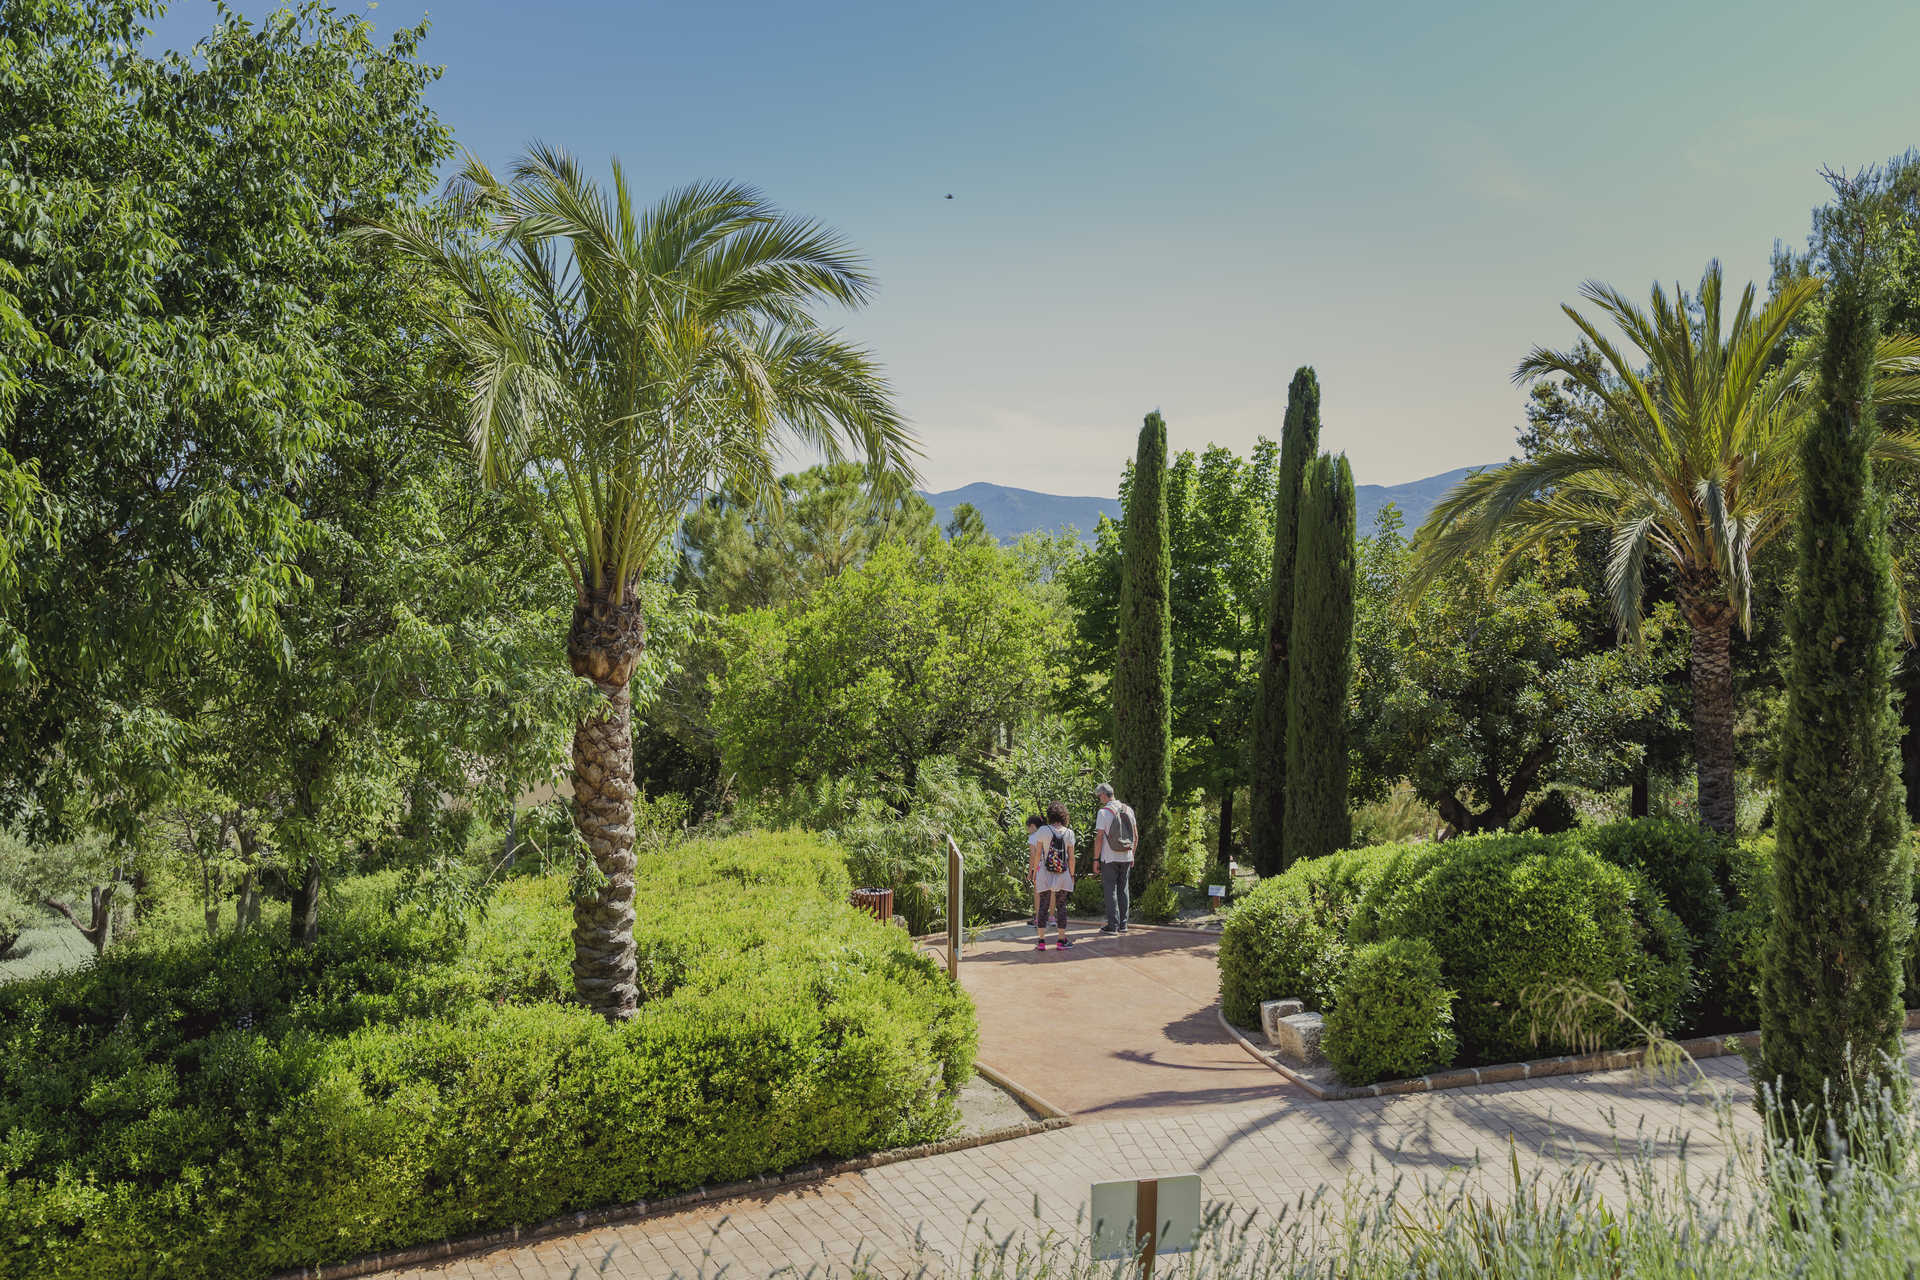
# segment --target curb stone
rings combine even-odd
[[[347,1280],[401,1267],[465,1257],[503,1247],[558,1237],[612,1225],[630,1224],[708,1204],[823,1180],[835,1176],[1049,1132],[1071,1126],[1072,1120],[1052,1107],[1034,1106],[1036,1110],[1054,1110],[1047,1118],[986,1132],[878,1152],[837,1161],[809,1161],[780,1173],[759,1175],[733,1183],[701,1187],[670,1196],[572,1212],[524,1227],[515,1226],[455,1239],[399,1248],[334,1263],[314,1265],[275,1272],[270,1280]],[[975,1066],[982,1075],[1027,1103],[1027,1099],[995,1074]]]

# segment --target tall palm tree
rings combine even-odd
[[[1605,407],[1585,437],[1475,474],[1455,486],[1430,514],[1419,532],[1413,590],[1423,589],[1449,561],[1504,541],[1511,558],[1557,536],[1600,530],[1611,540],[1605,578],[1622,637],[1637,637],[1648,554],[1666,559],[1689,630],[1699,811],[1702,824],[1729,833],[1734,827],[1734,698],[1730,650],[1732,624],[1751,625],[1752,563],[1758,551],[1791,526],[1798,503],[1798,439],[1812,407],[1811,347],[1780,353],[1790,327],[1819,293],[1818,279],[1792,280],[1756,309],[1754,288],[1749,284],[1723,333],[1721,268],[1713,261],[1694,296],[1654,286],[1648,310],[1607,285],[1589,282],[1580,291],[1638,350],[1639,365],[1571,305],[1562,308],[1597,354],[1537,348],[1518,365],[1516,384],[1557,375],[1590,393]],[[1880,402],[1912,402],[1920,379],[1920,339],[1890,336],[1878,350]],[[1882,476],[1920,467],[1920,436],[1888,432],[1877,437],[1872,456]]]
[[[576,595],[566,647],[572,671],[593,683],[601,698],[577,725],[573,745],[574,823],[599,873],[575,901],[575,989],[585,1004],[615,1021],[635,1012],[633,767],[629,683],[647,639],[638,584],[648,563],[698,495],[720,485],[764,493],[773,487],[780,446],[798,441],[838,461],[855,445],[877,471],[907,471],[913,441],[871,356],[813,320],[814,304],[860,305],[873,289],[864,265],[839,236],[813,222],[784,215],[754,189],[730,184],[694,184],[636,211],[618,161],[604,190],[564,151],[535,145],[503,182],[470,157],[454,185],[454,216],[411,211],[360,232],[422,263],[440,285],[430,316],[459,357],[471,448],[485,480],[520,499],[571,576]]]

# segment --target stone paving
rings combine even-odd
[[[1673,1084],[1622,1071],[1364,1100],[1319,1102],[1256,1064],[1253,1075],[1232,1060],[1239,1047],[1205,1039],[1202,1026],[1174,1006],[1208,995],[1196,982],[1210,961],[1208,939],[1169,932],[1126,945],[1017,960],[984,943],[967,983],[981,1003],[983,1057],[1005,1068],[1024,1063],[1028,1033],[1007,1031],[1015,1020],[1044,1029],[1056,1045],[1079,1045],[1112,1068],[1114,1085],[1102,1094],[1087,1063],[1023,1083],[1062,1105],[1086,1107],[1071,1128],[874,1169],[575,1236],[389,1273],[390,1280],[664,1280],[671,1276],[760,1277],[782,1268],[843,1270],[858,1249],[885,1275],[940,1274],[988,1231],[1049,1227],[1077,1238],[1092,1181],[1199,1171],[1208,1200],[1267,1211],[1316,1192],[1475,1168],[1490,1190],[1505,1183],[1512,1151],[1524,1170],[1589,1169],[1607,1186],[1619,1151],[1640,1144],[1658,1159],[1675,1159],[1685,1134],[1690,1169],[1716,1167],[1725,1149],[1724,1115],[1740,1134],[1755,1128],[1744,1064],[1734,1056],[1701,1062],[1704,1081]],[[1089,1041],[1110,1001],[1053,997],[1049,992],[1099,986],[1125,971],[1156,1010],[1134,1041]],[[1191,1080],[1185,1104],[1165,1081]]]

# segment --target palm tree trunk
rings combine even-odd
[[[1691,639],[1691,673],[1699,819],[1703,826],[1729,835],[1734,831],[1736,798],[1734,736],[1735,707],[1730,650],[1733,611],[1723,600],[1685,601]]]
[[[574,673],[593,681],[606,701],[583,718],[576,729],[573,751],[574,822],[598,873],[595,886],[574,899],[573,972],[576,992],[583,1003],[612,1022],[632,1018],[637,1006],[636,959],[634,940],[634,771],[629,680],[645,643],[644,621],[635,593],[630,588],[617,603],[603,594],[577,604],[568,639],[569,660]]]

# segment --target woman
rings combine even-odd
[[[1067,934],[1067,908],[1074,886],[1075,839],[1064,804],[1057,801],[1048,806],[1044,826],[1037,817],[1028,819],[1030,863],[1030,874],[1035,887],[1036,915],[1036,950],[1046,951],[1045,928],[1050,907],[1055,919],[1058,949],[1068,949],[1072,944]]]

